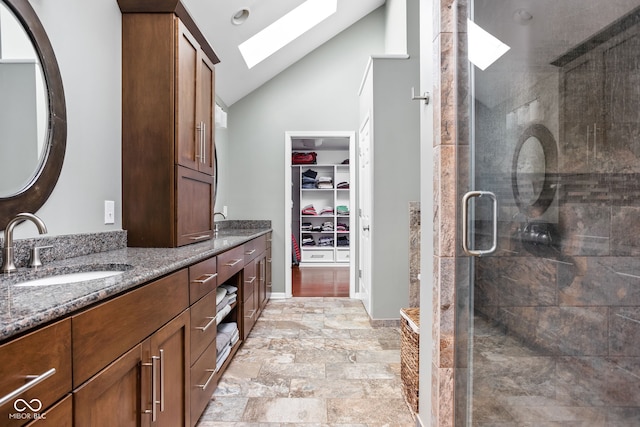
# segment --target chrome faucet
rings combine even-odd
[[[217,215],[221,215],[226,221],[226,216],[221,212],[214,212],[213,216],[214,222],[214,232],[217,236],[217,234],[219,230],[218,225],[219,224],[215,223],[215,216]]]
[[[4,231],[4,247],[2,252],[3,256],[2,267],[1,269],[3,273],[9,273],[18,270],[14,263],[13,231],[15,226],[25,220],[29,220],[36,225],[40,234],[46,234],[47,230],[46,226],[40,218],[30,213],[19,213],[8,223]]]

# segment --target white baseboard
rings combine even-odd
[[[293,297],[290,295],[288,295],[284,292],[273,292],[270,297],[272,299],[287,299]]]

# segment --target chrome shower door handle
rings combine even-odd
[[[497,246],[498,231],[497,226],[498,207],[497,198],[494,193],[487,191],[469,191],[463,197],[462,202],[463,206],[462,229],[462,244],[464,252],[468,255],[473,256],[481,256],[491,254],[496,250]],[[485,197],[485,196],[490,198],[492,201],[492,219],[493,235],[492,246],[488,249],[484,250],[476,249],[469,248],[469,226],[468,222],[469,216],[469,201],[473,198]]]

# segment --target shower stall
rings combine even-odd
[[[458,52],[468,51],[468,72],[457,83],[468,89],[457,119],[467,124],[468,136],[457,139],[458,226],[462,237],[456,254],[455,395],[455,426],[640,426],[640,1],[632,0],[469,0],[467,7],[460,9],[458,25],[465,27],[463,14],[467,14],[466,31],[459,31]]]

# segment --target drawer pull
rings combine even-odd
[[[144,411],[145,414],[151,414],[153,423],[157,420],[157,415],[156,404],[160,403],[157,399],[157,389],[156,385],[157,369],[157,361],[161,358],[157,356],[151,356],[151,363],[142,363],[143,366],[151,366],[152,370],[151,375],[151,393],[152,397],[151,402],[152,408]]]
[[[267,261],[269,263],[273,262],[272,261],[271,258],[268,258]]]
[[[255,308],[254,310],[251,310],[251,314],[247,317],[250,319],[253,318],[253,317],[256,312]]]
[[[211,320],[204,326],[197,327],[194,329],[197,329],[203,332],[205,332],[212,324],[216,322],[216,317],[207,317],[205,318]]]
[[[213,279],[217,277],[218,274],[216,273],[212,273],[214,274],[205,274],[202,276],[200,277],[207,277],[204,279],[196,279],[192,281],[195,283],[204,284]]]
[[[190,240],[201,240],[205,239],[210,238],[210,235],[208,234],[203,235],[198,236],[190,237]]]
[[[211,370],[213,369],[208,369],[204,371],[212,373],[210,375],[204,384],[199,384],[195,386],[200,388],[204,389],[202,390],[206,389],[215,376],[216,372],[217,374],[217,369]]]
[[[235,260],[232,262],[225,264],[225,266],[232,267],[239,263],[240,262],[244,260],[242,259],[237,259],[239,260]]]
[[[159,359],[160,365],[160,406],[161,412],[164,412],[165,406],[165,398],[164,400],[165,392],[165,371],[164,350],[162,349],[159,350],[160,355]]]
[[[0,399],[0,407],[24,392],[32,388],[51,376],[56,373],[56,368],[52,368],[40,375],[34,377],[30,375],[25,378],[30,379],[30,381],[1,398]]]
[[[256,252],[256,249],[252,249],[252,250],[245,252],[245,255],[251,255]]]
[[[253,284],[255,282],[256,278],[255,276],[251,277],[250,280],[244,282],[248,284]]]
[[[312,257],[310,258],[319,259],[323,258],[326,256],[324,255],[314,254],[310,256]]]

